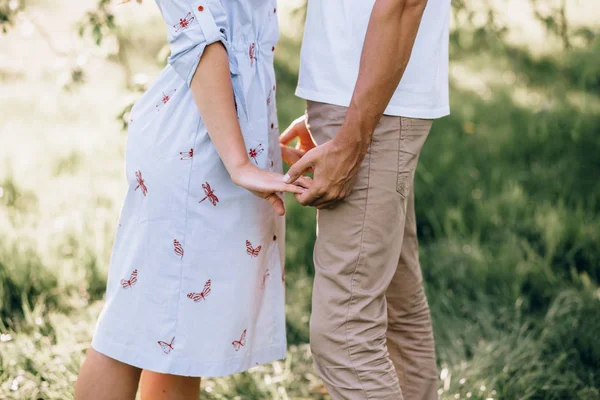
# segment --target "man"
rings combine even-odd
[[[419,155],[434,119],[448,114],[448,52],[450,0],[309,0],[297,95],[308,100],[306,119],[298,119],[281,137],[282,151],[291,167],[286,178],[309,189],[296,197],[300,203],[318,208],[318,235],[314,251],[315,276],[310,327],[311,344],[315,365],[332,399],[385,399],[428,400],[437,398],[437,376],[434,345],[428,305],[424,292],[419,262],[414,205],[413,178]],[[297,149],[284,146],[299,137]],[[307,171],[314,171],[314,180],[301,175]],[[315,147],[311,134],[319,146]]]

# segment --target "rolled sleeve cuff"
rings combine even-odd
[[[220,40],[230,54],[227,36],[228,26],[227,15],[219,0],[201,0],[190,2],[192,12],[195,20],[190,28],[175,37],[171,44],[171,55],[168,60],[169,64],[186,83],[189,87],[193,77],[205,48],[209,45]]]

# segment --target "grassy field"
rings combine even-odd
[[[476,42],[467,31],[452,35],[452,115],[436,122],[423,152],[416,175],[417,220],[421,243],[421,260],[433,319],[438,354],[441,399],[567,399],[600,400],[600,109],[600,38],[572,48],[534,53],[521,43]],[[122,29],[118,40],[98,48],[74,36],[74,24],[94,1],[68,2],[39,0],[13,30],[0,38],[0,399],[69,399],[102,303],[114,230],[125,189],[123,160],[126,135],[117,114],[140,92],[135,89],[158,73],[164,59],[162,22],[151,5],[123,7],[118,16]],[[308,342],[315,212],[288,201],[287,301],[289,350],[287,359],[230,377],[202,381],[203,399],[328,399],[312,366]],[[303,112],[303,102],[293,97],[298,65],[298,40],[284,36],[277,54],[278,100],[281,127]],[[86,74],[82,85],[69,85],[76,75],[80,65]],[[119,44],[123,51],[105,59]]]

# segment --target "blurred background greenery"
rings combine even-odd
[[[422,265],[433,318],[438,354],[441,399],[600,399],[600,103],[600,3],[595,0],[454,0],[451,42],[451,116],[435,122],[415,177]],[[68,399],[100,311],[114,231],[124,191],[123,164],[128,108],[163,66],[168,55],[163,24],[153,2],[117,6],[106,0],[0,0],[0,399]],[[287,306],[289,351],[287,359],[230,377],[202,381],[204,399],[327,399],[326,394],[311,364],[308,338],[315,212],[288,199]],[[304,102],[294,97],[303,14],[303,1],[280,1],[282,36],[276,56],[279,117],[282,128],[303,112]]]

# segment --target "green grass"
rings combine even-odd
[[[452,115],[436,122],[422,154],[416,176],[416,203],[423,272],[433,319],[440,370],[440,399],[600,399],[600,135],[600,39],[586,47],[535,57],[521,46],[452,45],[453,62]],[[155,75],[162,65],[156,15],[150,13],[139,27],[125,14],[123,54],[108,61],[94,58],[87,67],[86,83],[67,93],[55,87],[58,73],[36,62],[23,69],[0,62],[0,109],[4,110],[0,124],[0,375],[0,399],[68,399],[100,311],[115,224],[126,185],[122,177],[124,138],[117,116],[127,104],[134,72]],[[203,380],[204,399],[327,399],[324,389],[311,363],[308,341],[315,212],[288,200],[287,271],[287,307],[289,352],[287,359],[227,378]],[[278,101],[281,129],[303,112],[303,102],[293,96],[298,68],[298,42],[284,37],[277,53]],[[15,30],[3,39],[16,58],[33,50],[43,55],[46,47],[39,38],[29,38],[28,50],[17,44],[24,40]],[[48,15],[47,24],[58,24],[62,16]]]

